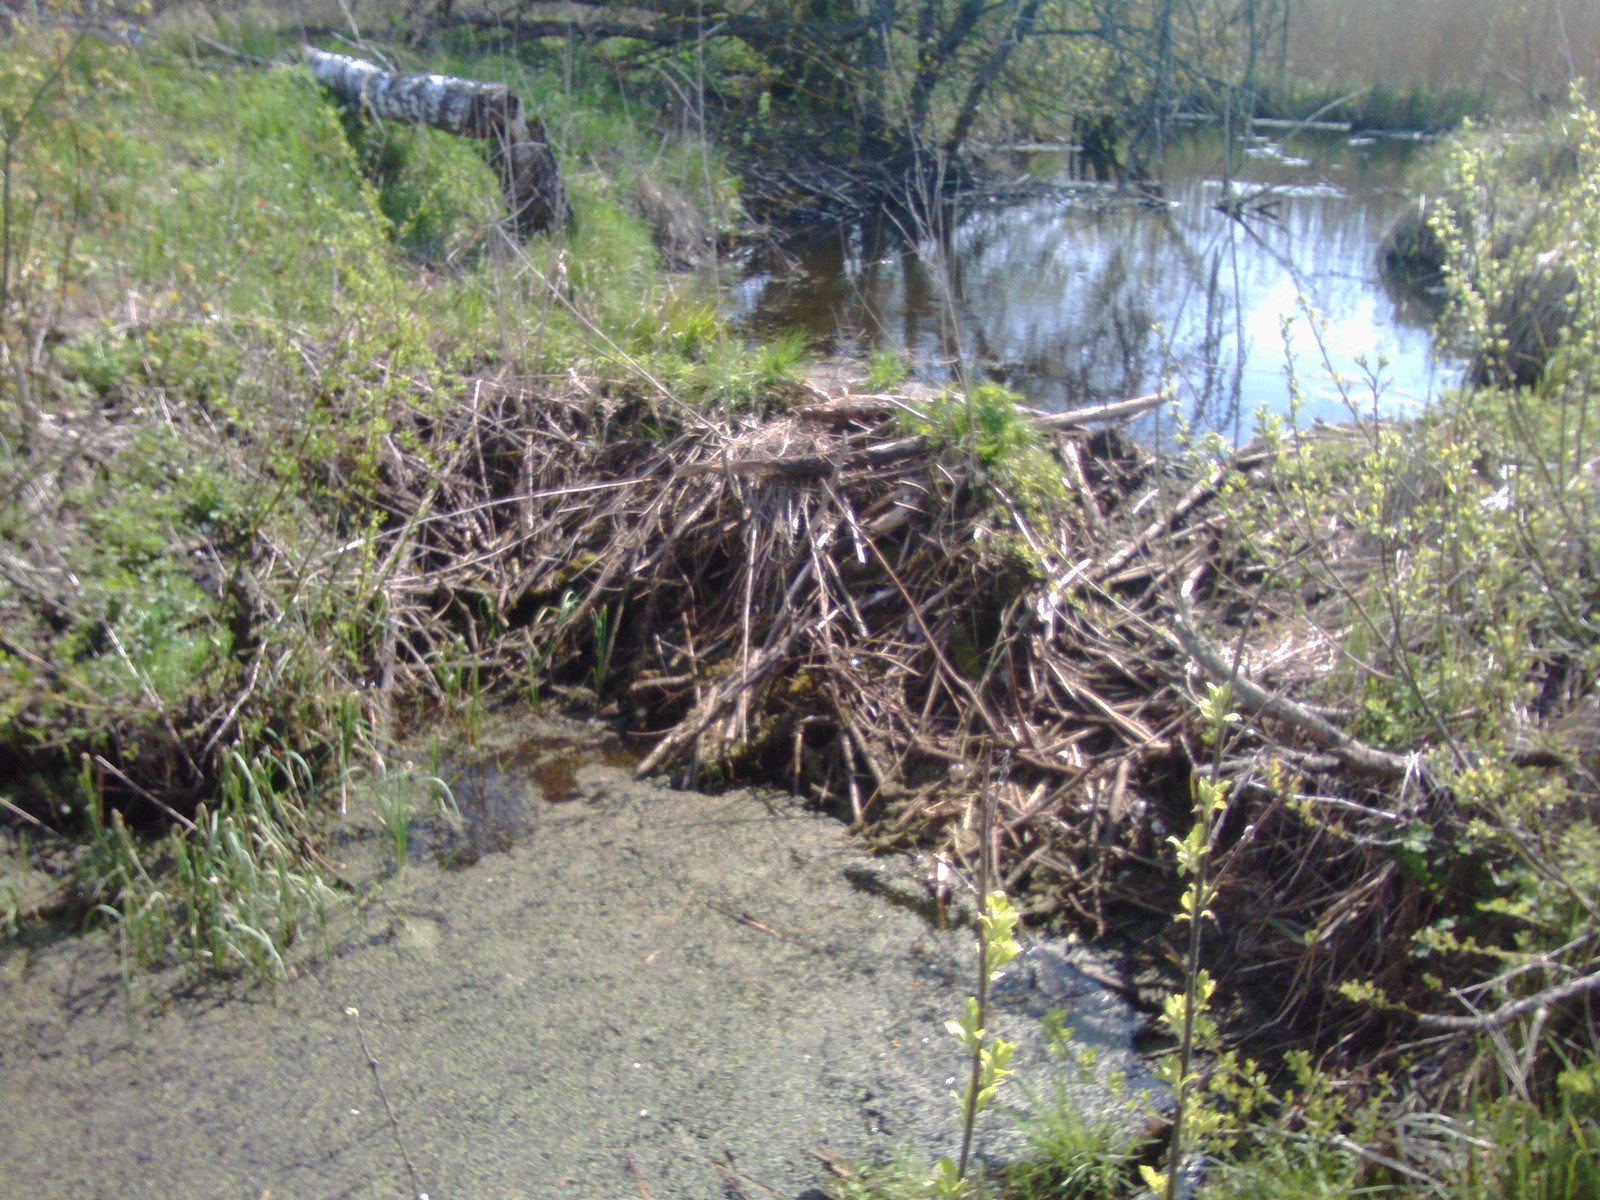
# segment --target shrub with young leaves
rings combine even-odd
[[[1600,837],[1593,814],[1600,769],[1600,483],[1595,472],[1600,359],[1600,123],[1580,104],[1557,123],[1574,168],[1539,188],[1519,181],[1524,148],[1502,135],[1467,141],[1455,154],[1449,203],[1433,219],[1450,256],[1453,335],[1490,367],[1407,422],[1374,420],[1371,399],[1344,382],[1354,422],[1344,429],[1301,429],[1295,415],[1261,422],[1273,466],[1260,476],[1228,485],[1224,536],[1254,595],[1270,598],[1250,641],[1260,647],[1273,638],[1299,671],[1301,698],[1321,705],[1361,744],[1412,757],[1413,768],[1383,778],[1324,772],[1314,789],[1278,761],[1270,772],[1275,834],[1318,870],[1331,903],[1302,930],[1301,971],[1314,971],[1356,1005],[1416,1015],[1426,1030],[1488,1037],[1484,1058],[1506,1067],[1503,1087],[1549,1098],[1559,1056],[1596,1052],[1571,981],[1595,978],[1600,964]],[[1559,337],[1540,334],[1538,371],[1510,370],[1519,345],[1519,305],[1538,300],[1527,282],[1556,260],[1573,285],[1560,296]],[[1269,744],[1284,732],[1266,723],[1250,737]]]

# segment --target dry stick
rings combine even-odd
[[[242,707],[254,693],[258,684],[261,667],[266,657],[265,644],[252,655],[252,662],[249,674],[244,686],[220,720],[202,748],[201,753],[202,757],[208,755],[226,731],[231,728]]]
[[[11,813],[16,817],[40,829],[57,837],[62,836],[57,831],[36,817],[24,810],[7,798],[0,796],[0,807]]]
[[[1231,474],[1267,461],[1271,454],[1253,444],[1241,450],[1228,462],[1218,467],[1208,476],[1195,484],[1165,513],[1109,558],[1103,561],[1088,574],[1091,581],[1102,581],[1118,572],[1146,549],[1152,540],[1168,531],[1192,510],[1211,496]]]
[[[846,785],[852,812],[854,826],[859,827],[863,824],[863,809],[857,777],[857,768],[853,743],[847,728],[845,737],[840,740],[844,754],[845,765]]]
[[[814,952],[823,953],[822,948],[802,939],[755,920],[747,915],[729,909],[710,901],[703,901],[708,908],[736,922],[781,940],[791,942]]]
[[[147,702],[153,706],[175,749],[189,767],[192,779],[196,784],[204,780],[204,775],[190,753],[187,745],[180,737],[167,706],[155,689],[147,673],[139,669],[129,655],[113,624],[106,623],[105,631],[118,655],[143,692]],[[81,589],[74,577],[73,582]]]
[[[925,435],[913,435],[871,445],[842,455],[815,454],[783,456],[756,456],[682,465],[677,474],[687,477],[724,473],[752,473],[773,474],[796,479],[831,477],[841,472],[883,466],[922,454],[928,449],[929,441]]]
[[[1066,467],[1068,478],[1078,499],[1090,532],[1098,539],[1103,539],[1106,531],[1105,517],[1084,472],[1078,443],[1071,439],[1064,439],[1060,446],[1061,457]]]
[[[796,575],[783,600],[765,647],[742,666],[740,670],[712,692],[695,710],[661,740],[635,770],[635,777],[643,777],[674,757],[701,735],[745,689],[753,686],[777,667],[802,628],[800,621],[791,611],[795,597],[813,573],[813,565],[808,561]]]
[[[746,518],[744,532],[746,544],[739,618],[739,629],[741,661],[748,661],[752,635],[752,613],[758,561],[758,539],[757,522]],[[735,704],[732,736],[740,740],[746,739],[748,728],[748,691],[741,689]]]
[[[112,773],[142,798],[156,807],[191,834],[199,831],[195,822],[179,813],[159,798],[136,782],[102,755],[94,755],[93,762],[99,767]]]
[[[725,1180],[736,1190],[741,1200],[748,1200],[748,1194],[736,1183],[741,1178],[780,1200],[786,1200],[788,1193],[782,1193],[761,1181],[740,1173],[734,1167],[734,1160],[731,1151],[724,1147],[723,1153],[726,1166],[717,1162],[712,1163],[723,1171]]]
[[[849,740],[854,744],[855,750],[866,764],[877,786],[873,799],[887,795],[890,791],[888,774],[869,749],[865,736],[845,714],[842,702],[836,691],[830,688],[831,697],[837,714]]]
[[[625,1159],[643,1200],[652,1200],[651,1194],[645,1184],[631,1154],[625,1151]]]
[[[905,601],[908,610],[945,677],[964,693],[974,708],[984,719],[993,735],[1004,733],[1004,727],[990,711],[982,698],[948,660],[922,615],[922,606],[917,605],[906,586],[884,556],[875,539],[868,536],[857,526],[856,531]]]
[[[651,570],[674,549],[682,536],[718,498],[719,492],[710,489],[690,510],[673,531],[660,542],[646,559],[632,567],[632,574],[638,577]],[[568,614],[566,621],[554,631],[558,638],[576,626],[593,607],[601,594],[628,565],[631,553],[611,553],[611,560],[580,603]],[[649,540],[646,532],[652,525],[647,522],[635,532],[635,541],[642,545]],[[661,509],[665,507],[665,493],[660,493],[652,503],[658,523]]]
[[[1086,683],[1067,674],[1064,666],[1052,658],[1046,661],[1047,668],[1069,698],[1081,705],[1085,704],[1096,710],[1132,744],[1147,744],[1157,739],[1155,733],[1137,719],[1128,716],[1114,706]]]
[[[416,1168],[405,1145],[400,1126],[381,1078],[379,1063],[371,1052],[368,1045],[360,1012],[357,1007],[351,1006],[344,1011],[356,1020],[361,1047],[386,1112],[393,1135],[409,1175],[416,1200],[429,1200],[428,1195],[422,1188]]]
[[[1273,694],[1230,665],[1221,651],[1203,638],[1194,627],[1192,614],[1186,600],[1180,596],[1176,601],[1180,615],[1167,639],[1201,666],[1205,673],[1221,684],[1231,681],[1234,698],[1253,711],[1282,721],[1303,732],[1352,769],[1390,780],[1405,780],[1416,777],[1429,789],[1435,783],[1420,754],[1401,755],[1367,746],[1292,700]]]
[[[1160,406],[1168,397],[1162,392],[1126,400],[1073,410],[1061,413],[1040,415],[1033,418],[1033,426],[1040,431],[1056,431],[1091,424],[1113,422],[1144,413]]]
[[[825,589],[829,573],[837,583],[837,592],[840,600],[846,608],[864,642],[870,640],[871,634],[848,584],[843,578],[838,563],[831,558],[821,555],[814,539],[812,545],[813,558],[818,560],[818,577],[819,589]],[[846,519],[859,557],[862,547],[859,524],[854,510],[845,496],[830,482],[825,485],[826,493]],[[891,590],[885,594],[886,598],[893,595]],[[864,562],[864,557],[857,560]]]
[[[1451,1031],[1482,1032],[1501,1027],[1523,1015],[1553,1006],[1589,992],[1600,990],[1600,970],[1564,984],[1545,989],[1521,1000],[1510,1002],[1490,1012],[1466,1016],[1420,1014],[1415,1018],[1422,1027]]]
[[[722,1177],[725,1188],[738,1200],[749,1200],[749,1195],[739,1183],[739,1178],[735,1171],[724,1163],[716,1160],[710,1160],[713,1167]]]

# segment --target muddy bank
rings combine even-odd
[[[738,792],[712,797],[633,782],[625,768],[566,731],[550,770],[469,777],[505,837],[448,870],[436,828],[416,827],[410,866],[332,922],[326,951],[268,997],[186,993],[156,978],[130,1010],[110,938],[98,935],[8,951],[0,976],[0,1149],[10,1195],[46,1198],[397,1197],[412,1187],[348,1008],[356,1008],[421,1187],[431,1197],[697,1198],[744,1194],[815,1195],[823,1173],[814,1152],[887,1156],[908,1145],[930,1155],[952,1149],[957,1129],[948,1089],[960,1062],[944,1025],[971,984],[971,934],[933,929],[911,902],[920,895],[914,863],[865,855],[838,824],[774,797]],[[1014,968],[1023,984],[1006,990],[1000,1029],[1027,1044],[1023,1078],[1046,1087],[1037,1016],[1057,1006],[1106,1070],[1130,1069],[1134,1014],[1052,950]],[[383,873],[386,845],[358,796],[331,852],[349,880],[364,889]],[[988,1151],[1003,1152],[998,1116],[986,1120]],[[545,799],[539,780],[559,786],[561,804]]]

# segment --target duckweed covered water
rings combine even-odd
[[[130,1005],[109,934],[68,937],[26,952],[9,946],[0,973],[0,1141],[6,1195],[35,1199],[397,1197],[412,1187],[349,1009],[356,1009],[422,1190],[432,1197],[621,1200],[724,1197],[733,1177],[748,1195],[815,1196],[822,1172],[816,1153],[887,1156],[909,1145],[931,1156],[953,1148],[957,1124],[949,1091],[962,1063],[943,1025],[972,984],[971,933],[941,932],[882,893],[915,895],[922,884],[911,861],[867,856],[837,823],[780,798],[741,791],[713,797],[636,782],[597,747],[574,766],[563,804],[544,803],[550,778],[517,781],[515,748],[484,756],[506,768],[473,768],[483,788],[520,796],[521,825],[467,866],[447,870],[425,853],[395,876],[378,822],[356,800],[331,853],[364,899],[335,920],[322,955],[302,958],[293,981],[238,996],[161,977],[135,981]],[[1039,1013],[1056,1006],[1106,1070],[1138,1071],[1129,1047],[1137,1016],[1053,950],[1049,970],[1025,965],[996,1028],[1024,1041],[1024,1079],[1045,1082]],[[548,726],[560,758],[569,759],[582,731]],[[991,1154],[1010,1149],[999,1114],[985,1118]],[[1090,1104],[1119,1103],[1089,1087]]]

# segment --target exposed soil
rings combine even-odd
[[[952,1150],[957,1124],[949,1090],[962,1064],[944,1025],[972,985],[972,933],[935,930],[916,910],[927,897],[912,859],[868,856],[837,823],[777,797],[740,791],[712,797],[634,781],[619,759],[579,728],[545,723],[483,759],[508,763],[460,774],[505,835],[466,866],[436,829],[418,825],[408,868],[386,879],[385,843],[357,798],[330,851],[344,875],[369,896],[334,920],[325,950],[272,992],[235,997],[182,990],[176,978],[135,981],[131,1004],[107,933],[7,949],[0,976],[0,1149],[8,1195],[49,1200],[408,1196],[409,1176],[362,1046],[362,1030],[423,1192],[432,1197],[610,1199],[815,1195],[824,1173],[816,1151],[852,1157]],[[1137,1016],[1081,972],[1094,964],[1058,947],[1039,947],[1013,967],[995,1029],[1024,1041],[1022,1078],[1039,1089],[1050,1072],[1037,1018],[1057,1006],[1104,1070],[1142,1078],[1129,1047]],[[1004,1115],[983,1119],[985,1151],[1006,1154]]]

